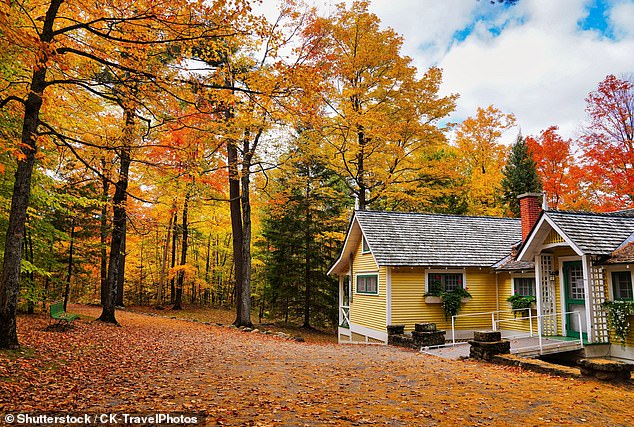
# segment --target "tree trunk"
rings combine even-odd
[[[178,230],[177,225],[177,209],[175,209],[173,217],[173,228],[172,241],[171,264],[171,268],[174,269],[176,262],[176,258],[177,242],[178,238],[177,234]],[[170,282],[170,303],[174,304],[175,300],[175,280],[173,276]]]
[[[124,282],[125,274],[126,258],[127,236],[127,219],[123,226],[123,232],[122,237],[120,257],[119,267],[119,272],[117,276],[117,281],[116,285],[117,289],[117,294],[115,304],[115,306],[124,307]]]
[[[240,326],[247,326],[243,324],[245,317],[243,312],[244,306],[242,302],[243,288],[243,267],[244,262],[243,255],[243,234],[240,193],[240,183],[238,169],[238,159],[237,148],[234,141],[229,141],[227,146],[228,158],[228,170],[230,205],[230,211],[232,230],[233,252],[235,283],[236,309],[236,319],[233,325]]]
[[[126,214],[126,208],[125,204],[127,196],[128,178],[129,169],[131,161],[130,148],[133,137],[134,119],[134,110],[125,108],[124,112],[125,116],[124,143],[119,151],[120,165],[119,180],[116,185],[115,193],[113,197],[113,227],[111,239],[110,260],[108,268],[106,300],[101,314],[98,320],[108,323],[118,324],[115,315],[115,304],[117,300],[117,287],[119,276],[122,272],[120,267],[122,260],[121,254],[124,249]]]
[[[71,222],[70,244],[69,249],[68,266],[67,277],[64,295],[64,301],[63,303],[64,311],[67,311],[67,307],[69,299],[70,287],[72,277],[73,259],[73,254],[75,234],[75,219],[73,218]]]
[[[366,201],[366,189],[364,163],[364,149],[366,141],[363,131],[358,131],[358,141],[360,146],[360,150],[357,156],[357,183],[359,188],[358,193],[358,210],[365,210],[367,202]]]
[[[47,49],[43,48],[39,53],[40,57],[34,67],[29,93],[24,105],[23,126],[21,136],[21,152],[24,157],[18,161],[15,179],[5,243],[4,257],[0,285],[0,348],[19,348],[16,326],[16,314],[19,289],[19,281],[23,235],[26,219],[26,213],[30,198],[32,173],[37,149],[36,137],[43,97],[43,92],[46,86],[47,60]],[[62,0],[51,0],[43,22],[40,38],[44,45],[48,45],[53,39],[53,26]]]
[[[238,319],[238,326],[253,327],[250,316],[251,308],[251,253],[250,249],[251,237],[251,218],[250,195],[249,186],[250,188],[249,163],[243,164],[241,180],[241,199],[243,235],[242,236],[242,284],[240,291],[238,303],[241,307],[240,312],[241,317]]]
[[[107,292],[107,272],[108,258],[107,249],[108,227],[107,214],[108,216],[108,204],[107,204],[109,193],[110,181],[106,175],[106,162],[104,157],[101,161],[102,169],[102,205],[100,217],[100,280],[101,288],[100,297],[102,306],[105,304]]]
[[[188,244],[188,205],[191,194],[191,187],[185,197],[182,216],[182,232],[181,255],[180,266],[184,267],[186,263]],[[171,310],[182,310],[182,298],[185,272],[181,270],[178,275],[178,279],[176,289],[176,296],[174,305]]]
[[[304,279],[305,283],[304,316],[304,321],[302,326],[305,328],[310,328],[310,317],[311,295],[312,288],[311,279],[311,232],[312,227],[311,204],[310,200],[311,194],[310,182],[311,178],[310,168],[308,168],[306,188],[305,194],[306,198],[305,204],[306,208],[305,240],[305,264]]]
[[[34,264],[34,257],[32,237],[31,232],[30,234],[25,226],[25,248],[27,260],[33,264]],[[35,304],[32,298],[27,300],[27,314],[34,314],[34,308]],[[33,290],[35,290],[35,276],[34,272],[28,272],[28,279]]]
[[[166,271],[167,265],[168,253],[169,249],[174,216],[170,215],[169,223],[167,229],[167,235],[162,255],[160,271],[158,290],[157,288],[156,308],[161,308],[163,303],[163,291],[165,284]]]

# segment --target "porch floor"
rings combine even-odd
[[[542,350],[540,353],[539,344],[539,337],[523,337],[510,339],[511,345],[510,353],[525,357],[533,357],[541,355],[577,350],[582,348],[579,339],[558,336],[556,337],[542,337]],[[448,344],[442,347],[422,350],[423,353],[432,355],[443,358],[456,360],[461,358],[465,358],[469,356],[470,346],[467,342],[459,342],[455,346]]]

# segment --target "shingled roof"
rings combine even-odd
[[[547,211],[543,213],[548,217],[583,254],[594,255],[609,255],[634,233],[634,220],[629,211],[622,211],[604,214],[600,214],[580,212],[552,211]]]
[[[521,227],[519,219],[412,213],[366,211],[357,211],[354,218],[358,223],[377,263],[381,266],[431,266],[454,267],[489,267],[509,255],[511,246],[521,240]]]

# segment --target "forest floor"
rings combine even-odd
[[[615,386],[594,381],[562,378],[474,361],[453,361],[393,347],[300,342],[273,335],[246,332],[233,328],[125,311],[116,312],[121,327],[91,321],[101,313],[98,307],[72,306],[68,310],[83,315],[74,328],[62,332],[45,330],[49,320],[43,315],[18,317],[18,329],[22,349],[14,351],[0,351],[0,423],[4,423],[8,414],[65,414],[75,416],[106,414],[198,414],[206,425],[290,426],[353,425],[432,426],[534,426],[551,425],[634,426],[634,386],[630,384]]]

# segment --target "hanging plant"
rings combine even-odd
[[[463,288],[461,287],[448,292],[441,292],[439,295],[442,301],[441,305],[445,314],[446,321],[452,317],[456,315],[460,310],[463,298],[471,298],[471,294]]]
[[[516,317],[520,310],[526,309],[530,309],[532,304],[536,302],[535,296],[524,296],[516,294],[506,299],[510,302],[514,311],[514,317]]]
[[[608,325],[614,332],[614,334],[618,339],[624,345],[630,328],[630,321],[629,316],[634,315],[634,301],[616,300],[614,301],[607,301],[601,304],[607,314]]]

